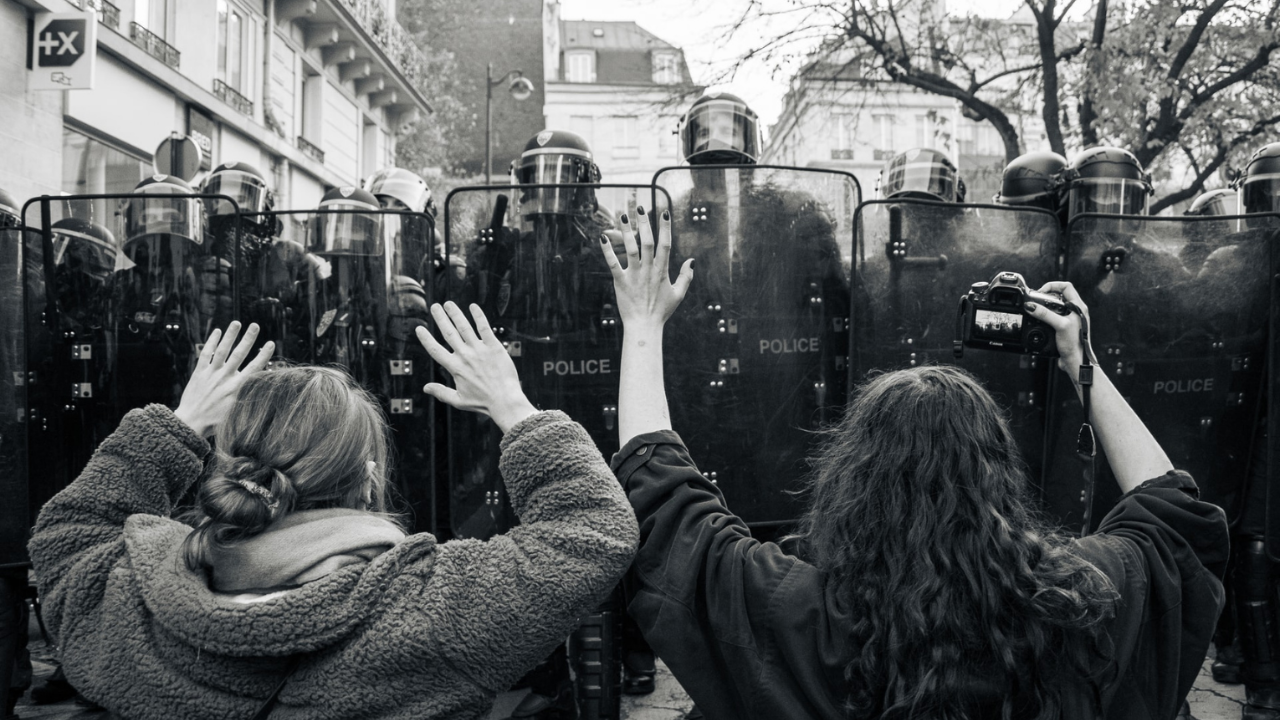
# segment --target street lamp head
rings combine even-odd
[[[529,79],[523,76],[518,76],[512,79],[509,87],[509,91],[512,97],[518,101],[524,101],[531,97],[535,89],[535,87]]]

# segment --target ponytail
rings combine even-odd
[[[213,473],[200,487],[197,497],[198,512],[203,516],[192,533],[184,540],[183,557],[189,568],[197,569],[210,566],[214,547],[247,540],[261,533],[276,520],[292,511],[296,501],[296,489],[286,474],[249,456],[229,457],[219,454]]]

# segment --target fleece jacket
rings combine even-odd
[[[613,589],[634,555],[638,534],[635,518],[616,480],[586,432],[561,412],[541,412],[518,424],[502,439],[500,469],[521,525],[488,541],[458,540],[439,544],[431,534],[415,534],[366,564],[346,566],[316,581],[261,602],[244,603],[210,589],[206,575],[188,570],[179,550],[191,527],[169,518],[175,502],[200,475],[210,446],[161,405],[130,411],[117,431],[103,442],[79,478],[42,508],[30,547],[48,626],[57,639],[65,672],[79,692],[124,718],[251,718],[283,676],[290,657],[301,656],[301,664],[285,684],[271,718],[478,718],[486,716],[495,698],[552,649]]]

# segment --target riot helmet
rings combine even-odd
[[[1101,146],[1086,150],[1077,155],[1063,175],[1067,196],[1068,220],[1085,212],[1129,215],[1147,215],[1148,200],[1153,191],[1150,177],[1133,154],[1121,148]]]
[[[345,186],[333,189],[326,193],[312,222],[308,248],[314,253],[345,255],[379,255],[383,254],[380,208],[377,198],[367,191],[351,186]]]
[[[1244,172],[1238,180],[1236,186],[1239,191],[1240,207],[1243,214],[1271,213],[1280,211],[1280,142],[1273,142],[1260,148],[1252,155]]]
[[[235,208],[224,200],[205,200],[208,214],[212,216],[233,214],[237,207],[242,214],[259,215],[273,210],[274,197],[267,184],[265,177],[255,168],[248,164],[233,161],[221,164],[215,168],[205,180],[201,187],[201,194],[220,195],[229,196],[236,204]]]
[[[1236,191],[1228,188],[1222,188],[1205,192],[1196,197],[1189,208],[1183,214],[1188,216],[1224,216],[1237,214],[1238,200]]]
[[[363,189],[374,195],[384,209],[403,210],[427,214],[434,218],[437,214],[431,191],[426,182],[420,176],[406,169],[393,167],[379,170],[364,181]]]
[[[884,199],[901,198],[913,198],[949,202],[963,202],[965,197],[965,187],[953,162],[942,152],[928,148],[913,148],[894,156],[882,169],[879,182],[879,192]]]
[[[1013,206],[1026,206],[1043,208],[1056,213],[1060,206],[1060,193],[1061,175],[1068,165],[1066,158],[1055,152],[1031,152],[1019,156],[1009,163],[1004,171],[1000,192],[992,199],[995,203]]]
[[[203,205],[192,197],[166,197],[171,196],[188,196],[194,194],[192,188],[183,180],[175,176],[157,174],[145,179],[137,185],[132,196],[127,202],[125,222],[126,244],[151,236],[167,235],[184,238],[196,244],[203,244]]]
[[[523,216],[557,214],[589,217],[593,215],[597,206],[594,188],[581,186],[598,183],[601,177],[598,166],[594,163],[591,149],[584,139],[572,132],[544,130],[529,140],[519,158],[513,165],[514,183],[523,186],[552,185],[575,185],[579,187],[527,187],[521,192],[520,212]]]
[[[116,268],[118,251],[115,239],[111,232],[103,226],[77,217],[69,217],[56,221],[51,227],[53,259],[55,265],[102,282],[106,281]]]
[[[0,228],[6,228],[21,226],[20,213],[20,205],[12,195],[3,189],[0,189]]]
[[[691,165],[724,164],[739,165],[756,164],[763,148],[757,114],[740,98],[728,93],[712,92],[697,99],[680,121],[679,133],[682,159]]]

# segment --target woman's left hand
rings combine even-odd
[[[259,332],[257,324],[251,324],[238,344],[236,340],[241,326],[239,322],[231,322],[225,334],[216,329],[212,332],[198,358],[194,372],[184,390],[175,415],[204,438],[210,436],[226,417],[238,391],[247,378],[265,368],[274,352],[274,342],[267,342],[249,364],[240,370]]]
[[[623,238],[626,249],[627,268],[622,267],[608,237],[601,238],[601,248],[613,277],[619,313],[625,329],[660,329],[682,301],[693,277],[693,259],[686,260],[675,282],[670,282],[669,267],[671,237],[669,212],[664,211],[658,225],[658,236],[655,242],[649,215],[644,214],[643,208],[638,208],[638,242],[635,229],[626,215],[622,215]]]

